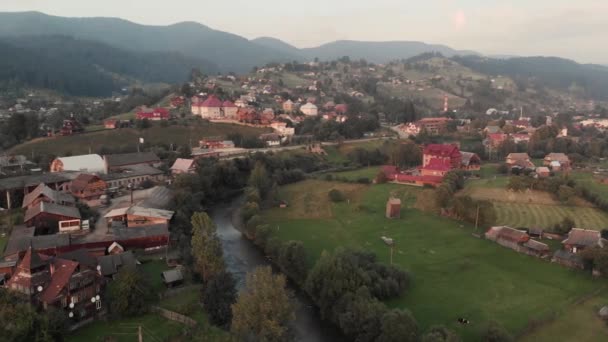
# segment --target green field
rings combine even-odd
[[[381,261],[389,262],[389,251],[379,237],[386,236],[395,239],[397,246],[394,255],[394,264],[411,272],[413,279],[412,288],[400,298],[390,301],[389,306],[408,308],[413,312],[423,330],[434,324],[444,324],[460,333],[465,341],[479,340],[483,324],[491,320],[499,321],[515,335],[524,331],[530,322],[569,309],[573,302],[601,286],[600,281],[594,281],[586,274],[566,269],[535,258],[529,257],[472,236],[473,229],[469,225],[422,213],[410,207],[419,189],[391,184],[343,188],[354,184],[314,181],[307,181],[282,188],[282,196],[290,202],[288,209],[271,209],[263,213],[278,237],[284,240],[300,240],[306,245],[311,265],[322,251],[344,246],[361,248],[375,252]],[[401,220],[389,220],[384,217],[385,203],[392,191],[406,198]],[[333,188],[343,189],[350,201],[338,204],[329,203],[326,192]],[[463,328],[456,321],[456,317],[466,317],[474,323]],[[316,208],[324,209],[311,218],[303,214]]]
[[[204,137],[224,137],[230,133],[240,133],[246,136],[256,136],[269,130],[229,124],[208,124],[201,122],[195,122],[188,126],[174,126],[162,127],[155,124],[148,129],[140,130],[128,128],[113,130],[106,130],[70,136],[61,136],[36,139],[13,147],[10,152],[16,154],[22,154],[30,156],[33,154],[74,155],[98,151],[102,146],[111,149],[135,149],[140,136],[146,144],[157,145],[198,145],[198,141]]]
[[[577,227],[587,229],[600,230],[608,227],[608,214],[596,208],[556,205],[546,205],[523,203],[515,203],[495,202],[494,205],[497,216],[497,224],[502,225],[507,225],[513,227],[538,227],[548,229],[561,222],[564,218],[568,217],[574,220]]]
[[[344,178],[353,181],[355,181],[362,178],[366,178],[370,180],[370,181],[374,180],[376,176],[380,170],[380,168],[376,166],[377,167],[368,167],[350,171],[336,172],[324,174],[322,175],[330,175],[333,177]]]

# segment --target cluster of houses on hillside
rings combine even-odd
[[[509,153],[505,159],[505,162],[508,167],[512,169],[527,170],[534,171],[537,177],[543,178],[550,176],[551,172],[557,172],[561,171],[566,172],[570,171],[572,167],[569,157],[563,153],[548,153],[543,160],[543,165],[537,167],[532,161],[530,157],[527,153]]]
[[[103,289],[122,267],[135,267],[137,262],[133,250],[155,251],[166,248],[169,243],[169,225],[174,213],[147,201],[135,203],[127,196],[105,209],[100,199],[111,194],[111,187],[132,189],[146,179],[159,185],[164,178],[163,172],[155,168],[160,161],[152,152],[120,155],[88,155],[57,158],[52,163],[52,173],[30,175],[0,179],[0,188],[5,205],[10,209],[15,201],[21,198],[21,206],[25,212],[23,222],[12,229],[0,263],[0,285],[27,296],[31,302],[45,309],[53,307],[61,309],[67,317],[75,323],[93,316],[100,310],[105,299]],[[150,190],[149,198],[168,198],[166,188],[158,187]],[[95,216],[85,218],[92,213],[83,205],[87,205],[94,211],[103,215],[99,222],[94,222]]]
[[[548,245],[539,241],[546,237],[555,238],[560,238],[552,234],[544,233],[543,229],[530,229],[526,231],[512,228],[507,226],[496,226],[490,228],[485,234],[485,238],[498,244],[504,247],[509,248],[521,253],[541,258],[549,258],[553,262],[567,267],[584,269],[584,262],[580,255],[582,251],[589,248],[598,247],[603,248],[608,242],[604,239],[603,240],[600,231],[576,228],[571,229],[565,238],[561,242],[563,247],[551,254],[551,250]]]
[[[422,165],[416,168],[402,171],[397,166],[383,166],[382,170],[389,181],[398,183],[422,186],[426,185],[435,186],[439,185],[447,173],[453,170],[465,170],[474,171],[480,169],[480,157],[474,153],[468,152],[461,152],[458,146],[454,144],[429,144],[423,149]]]

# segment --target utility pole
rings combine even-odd
[[[143,342],[142,327],[140,326],[142,325],[138,326],[138,340],[139,342]]]
[[[477,207],[476,214],[475,227],[476,232],[478,228],[479,212],[480,208],[478,204]]]

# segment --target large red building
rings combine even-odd
[[[149,119],[147,120],[158,121],[167,120],[170,118],[170,114],[168,110],[164,108],[156,108],[152,109],[146,108],[142,108],[137,112],[136,116],[138,120]]]

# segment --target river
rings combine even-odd
[[[244,287],[246,274],[259,266],[273,266],[263,254],[251,241],[247,240],[233,224],[232,216],[242,203],[242,197],[229,203],[218,205],[211,211],[211,215],[217,227],[217,233],[222,245],[227,268],[234,276],[239,290]],[[308,342],[330,342],[343,340],[335,327],[322,321],[318,312],[308,297],[291,286],[296,304],[296,319],[294,323],[294,328],[297,341]]]

